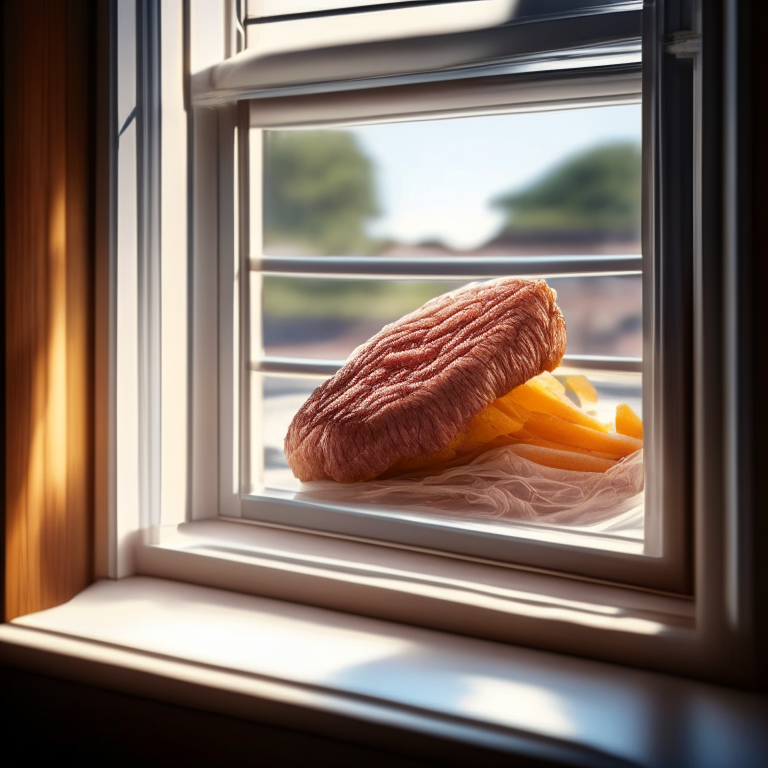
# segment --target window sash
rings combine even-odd
[[[262,521],[429,548],[670,591],[685,593],[690,589],[686,515],[671,507],[665,516],[660,513],[662,498],[685,496],[678,491],[671,492],[646,469],[646,551],[654,556],[640,554],[635,546],[611,537],[598,537],[537,528],[537,541],[523,525],[512,535],[496,535],[408,519],[383,518],[371,512],[356,514],[327,505],[298,504],[274,497],[246,495],[223,513]],[[601,69],[592,64],[585,72],[549,72],[531,77],[530,72],[486,79],[495,110],[526,108],[520,91],[538,107],[553,105],[553,98],[536,98],[537,88],[548,97],[559,88],[559,105],[580,106],[618,99],[636,101],[639,81],[637,64],[616,66],[610,63]],[[454,258],[437,262],[415,259],[316,258],[274,257],[262,255],[257,232],[252,243],[243,242],[241,268],[266,273],[377,276],[438,276],[483,277],[509,273],[510,264],[505,259],[469,260]],[[252,177],[261,178],[261,132],[252,128],[263,120],[267,127],[312,123],[313,116],[326,126],[331,120],[325,107],[329,97],[294,93],[255,100],[240,108],[240,146],[246,149]],[[515,259],[515,272],[544,275],[644,272],[646,336],[658,326],[658,299],[652,276],[656,273],[653,234],[646,227],[644,256],[618,257]],[[234,429],[240,431],[240,467],[250,475],[249,438],[253,417],[248,404],[251,371],[308,375],[332,372],[334,363],[261,358],[244,362],[240,377],[242,420]],[[398,105],[397,119],[416,117],[410,80],[399,87],[332,94],[339,104],[377,104],[378,114],[370,109],[362,121],[373,122],[393,104]],[[423,98],[420,109],[431,117],[440,115],[443,104],[466,113],[488,113],[490,103],[458,107],[469,82],[444,83],[425,108]],[[646,355],[644,396],[647,412],[663,399],[653,350],[665,341],[657,336]],[[570,359],[593,370],[601,365],[622,370],[638,370],[640,360]],[[260,215],[257,186],[242,184],[243,210],[250,210],[250,219],[258,226]],[[644,179],[652,178],[653,130],[647,110],[644,116],[644,142],[652,142],[644,151]],[[658,423],[648,429],[647,453],[653,456],[663,440]],[[568,100],[568,87],[560,78],[571,78],[581,90],[577,99]],[[242,349],[249,349],[247,324],[241,320],[239,331]],[[247,287],[241,285],[240,306],[248,307]],[[652,204],[645,201],[646,218]],[[222,477],[232,477],[228,467]],[[653,466],[664,466],[656,458]],[[450,89],[458,88],[458,98]],[[240,489],[248,491],[248,481]]]

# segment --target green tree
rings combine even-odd
[[[376,247],[365,231],[365,222],[379,214],[374,179],[374,168],[370,159],[363,151],[352,134],[344,131],[316,130],[272,132],[268,134],[265,149],[264,228],[265,245],[300,244],[312,251],[328,255],[368,254]]]
[[[531,185],[521,190],[503,195],[493,200],[492,205],[505,211],[507,215],[504,232],[565,231],[575,232],[598,231],[620,233],[638,233],[640,228],[641,194],[641,160],[640,149],[636,144],[627,142],[601,145],[568,158]]]

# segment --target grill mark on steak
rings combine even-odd
[[[285,439],[285,455],[295,476],[302,481],[329,479],[344,483],[374,479],[400,458],[413,458],[443,450],[482,408],[544,370],[552,371],[559,365],[566,347],[565,325],[553,292],[543,281],[504,278],[481,284],[473,284],[431,300],[416,311],[387,326],[366,343],[357,348],[336,375],[318,387],[295,415]]]

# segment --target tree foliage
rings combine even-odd
[[[265,150],[264,227],[265,244],[298,244],[310,251],[328,255],[367,254],[375,246],[365,232],[366,221],[379,214],[374,179],[374,166],[350,132],[331,130],[273,132],[268,134]]]
[[[550,171],[542,178],[522,190],[506,194],[493,200],[492,204],[506,212],[505,232],[563,231],[576,232],[597,231],[632,234],[639,232],[641,204],[641,157],[639,147],[632,142],[601,145],[570,157]]]

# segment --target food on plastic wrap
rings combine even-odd
[[[529,411],[513,403],[515,411],[502,409],[511,399],[505,396],[481,411],[444,451],[398,464],[372,481],[354,484],[317,481],[302,484],[302,498],[310,501],[396,508],[449,518],[478,521],[517,521],[597,528],[601,530],[642,530],[644,477],[642,439],[609,430],[587,428],[548,413]],[[564,442],[556,442],[537,436],[543,423]],[[591,450],[582,446],[595,440],[612,453]],[[618,423],[628,407],[623,404],[617,408]]]
[[[553,293],[543,281],[504,279],[469,286],[437,298],[386,328],[353,353],[343,368],[314,392],[293,419],[285,439],[285,453],[294,475],[303,481],[301,495],[305,500],[398,507],[467,519],[514,519],[573,525],[594,525],[622,518],[643,520],[643,423],[627,403],[616,407],[615,425],[597,419],[598,392],[586,376],[566,376],[564,383],[553,375],[565,351],[565,326]]]

